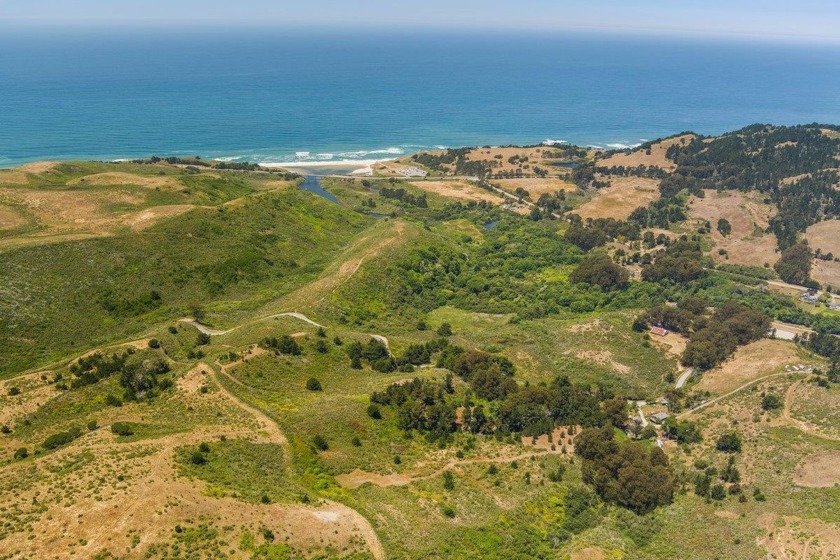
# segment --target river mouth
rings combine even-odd
[[[333,195],[324,189],[321,184],[321,177],[316,175],[308,175],[304,177],[304,180],[299,187],[303,189],[336,204],[339,204],[338,199]]]

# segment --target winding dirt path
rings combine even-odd
[[[363,538],[370,552],[375,560],[385,560],[384,550],[378,536],[369,521],[355,510],[343,504],[324,498],[318,498],[328,506],[322,517],[327,520],[333,514],[352,519]],[[242,399],[229,391],[219,380],[215,369],[205,366],[210,371],[214,381],[224,395],[235,405],[252,416],[256,422],[260,424],[272,442],[283,446],[287,456],[291,456],[291,450],[286,437],[276,422],[259,409],[247,403]],[[223,370],[223,375],[230,379],[235,379]]]
[[[679,414],[675,417],[682,418],[690,415],[693,413],[703,409],[731,396],[753,385],[765,380],[778,377],[792,375],[791,371],[780,373],[772,374],[758,378],[748,382],[725,394],[714,398],[699,405],[694,408]]]

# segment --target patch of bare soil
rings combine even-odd
[[[579,207],[575,212],[583,218],[606,218],[625,219],[638,207],[645,206],[659,198],[660,194],[658,186],[659,180],[639,177],[610,177],[611,186],[597,190],[593,198]]]
[[[0,196],[23,205],[36,216],[40,224],[56,230],[63,230],[84,228],[95,230],[114,225],[120,221],[121,217],[110,212],[107,207],[111,204],[132,205],[142,204],[144,198],[126,191],[116,190],[105,193],[97,192],[24,190],[12,189],[0,189]]]
[[[589,332],[594,330],[603,329],[604,326],[600,319],[596,319],[586,322],[573,324],[567,329],[571,332],[576,333],[585,332]]]
[[[12,208],[8,207],[0,206],[0,231],[16,229],[26,224],[26,219],[18,212]]]
[[[668,139],[652,144],[650,150],[650,154],[647,154],[645,149],[636,149],[629,153],[617,153],[596,162],[598,166],[616,167],[621,166],[634,168],[640,165],[649,166],[655,166],[667,171],[672,171],[677,167],[674,163],[666,157],[666,152],[672,145],[680,143],[686,144],[694,138],[694,135],[689,134]]]
[[[508,192],[514,194],[517,188],[521,188],[528,192],[532,200],[536,201],[542,194],[551,194],[562,191],[573,192],[579,188],[575,184],[560,178],[522,178],[520,179],[506,179],[492,180],[491,183]]]
[[[29,176],[23,172],[15,170],[0,170],[0,185],[29,185]]]
[[[41,162],[32,162],[18,167],[17,170],[24,173],[42,173],[51,171],[57,167],[61,162],[49,161],[43,161]]]
[[[682,356],[688,341],[687,337],[676,333],[670,333],[663,337],[655,335],[651,335],[651,342],[663,349],[671,355],[677,357]]]
[[[500,196],[469,183],[465,181],[418,181],[410,183],[412,186],[437,195],[461,200],[484,201],[490,202],[494,204],[498,204],[502,202]]]
[[[734,389],[752,380],[783,370],[785,365],[797,365],[802,363],[802,358],[798,356],[796,346],[789,342],[781,340],[763,339],[738,348],[733,356],[717,367],[703,374],[697,385],[698,389],[720,394]]]
[[[123,172],[106,172],[89,175],[69,181],[66,185],[71,186],[87,185],[96,186],[110,186],[133,185],[151,188],[156,188],[174,190],[183,188],[183,185],[176,178],[169,176],[146,176]]]
[[[158,221],[162,219],[179,215],[187,212],[196,207],[192,205],[166,205],[149,208],[132,214],[127,214],[123,216],[123,223],[135,230],[142,230],[152,226]]]
[[[840,483],[840,452],[825,453],[827,454],[813,456],[805,458],[797,467],[794,474],[794,483],[800,486],[815,488],[825,488],[832,487]]]
[[[767,558],[782,560],[803,560],[817,558],[837,558],[840,554],[840,530],[835,526],[816,519],[805,519],[788,516],[780,516],[774,513],[765,513],[758,518],[759,526],[764,529],[765,535],[757,540],[757,544],[767,550]]]
[[[818,249],[825,254],[831,253],[840,258],[840,220],[825,220],[809,227],[804,235],[812,249]],[[815,259],[812,271],[812,277],[822,284],[828,284],[834,286],[840,286],[840,263],[833,261],[826,261],[819,259]]]
[[[579,351],[575,354],[576,358],[594,362],[601,365],[607,365],[617,372],[625,375],[631,371],[629,367],[614,360],[610,351]]]
[[[742,193],[738,191],[719,192],[714,190],[705,190],[705,198],[691,197],[688,204],[690,218],[700,221],[708,221],[711,225],[711,236],[714,246],[711,254],[716,261],[755,266],[773,265],[779,259],[775,236],[763,231],[768,227],[769,221],[776,213],[775,207],[762,201],[760,195],[753,193]],[[731,233],[725,236],[716,229],[720,218],[726,219],[731,225]],[[728,258],[719,254],[719,249],[725,249]]]
[[[367,472],[360,469],[355,469],[349,473],[336,476],[336,481],[342,486],[349,489],[354,489],[358,488],[364,484],[369,483],[379,487],[402,486],[410,484],[412,479],[406,475],[397,473],[383,475]]]
[[[576,550],[571,553],[571,560],[607,560],[608,556],[601,548],[595,547],[588,547]]]

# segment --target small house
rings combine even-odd
[[[662,424],[666,419],[670,417],[669,413],[663,412],[653,414],[650,418],[652,420],[650,421],[656,424]]]
[[[669,334],[668,330],[658,326],[655,326],[650,328],[650,333],[663,337]]]

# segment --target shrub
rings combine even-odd
[[[326,440],[320,435],[315,435],[312,441],[313,445],[317,450],[321,451],[325,451],[329,449],[329,446]]]
[[[210,452],[210,447],[208,443],[204,442],[203,442],[199,445],[198,450],[203,453],[207,453]]]
[[[319,380],[313,377],[308,379],[306,383],[306,389],[310,391],[322,391],[322,386]]]
[[[20,394],[21,392],[20,388],[16,386],[13,386],[8,389],[8,395],[12,396],[16,396]]]
[[[351,441],[351,444],[356,447],[361,447],[362,444],[360,439],[356,436],[354,436]]]
[[[207,458],[202,453],[198,451],[194,451],[190,457],[190,462],[194,465],[199,466],[203,465],[207,463]]]
[[[210,335],[202,332],[199,332],[196,338],[196,344],[200,346],[206,345],[210,343],[211,339]]]
[[[323,354],[328,352],[329,348],[327,344],[323,339],[318,339],[315,345],[315,347],[316,351]]]
[[[71,433],[69,432],[61,432],[51,435],[44,440],[43,445],[44,449],[54,449],[69,443],[74,439]]]
[[[108,394],[105,400],[107,405],[111,406],[118,407],[122,406],[122,400],[118,397],[112,394]]]
[[[94,419],[95,420],[90,420],[87,425],[87,427],[89,431],[93,431],[99,428],[97,421]]]
[[[735,453],[741,451],[742,444],[740,436],[737,432],[730,432],[720,436],[715,444],[718,451],[729,453]]]
[[[177,335],[178,331],[177,327],[173,326],[169,326],[168,329],[168,331],[170,334]]]
[[[114,434],[125,437],[130,436],[134,434],[133,430],[130,424],[125,422],[116,422],[111,425],[111,430]]]
[[[441,324],[437,331],[437,336],[447,337],[452,336],[453,332],[450,324],[446,322]]]
[[[454,490],[455,486],[454,480],[454,476],[451,471],[446,470],[443,474],[443,488],[449,491]]]
[[[324,328],[323,327],[319,327],[317,331],[317,336],[320,338],[326,338],[327,336],[327,334]]]
[[[710,495],[711,499],[718,501],[725,499],[726,495],[727,495],[726,490],[723,484],[716,484],[712,486]]]
[[[0,427],[0,432],[2,432],[4,434],[9,434],[12,432],[11,428],[7,425],[3,425],[1,429]]]
[[[149,348],[156,349],[160,348],[160,341],[157,339],[153,338],[148,341],[148,344]]]
[[[443,515],[449,518],[454,518],[456,514],[455,510],[452,506],[447,504],[443,504],[441,507],[441,511]]]
[[[782,407],[782,401],[777,395],[773,394],[768,394],[763,397],[761,404],[762,409],[766,411],[778,409]]]
[[[378,420],[382,418],[381,411],[378,406],[374,404],[370,404],[367,409],[367,413],[370,418]]]
[[[17,449],[14,454],[14,459],[19,460],[26,459],[29,455],[27,448],[23,447],[22,447],[18,449]]]

